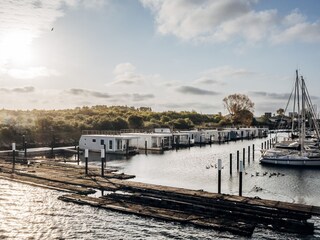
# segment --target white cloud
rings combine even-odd
[[[215,68],[209,69],[201,73],[201,75],[197,80],[196,78],[195,83],[208,84],[222,84],[228,80],[233,79],[240,79],[256,74],[243,68],[236,68],[229,66],[223,66]]]
[[[169,0],[140,0],[143,6],[151,10],[155,17],[155,24],[159,33],[165,35],[173,35],[181,39],[189,41],[196,41],[225,42],[239,39],[245,42],[254,42],[266,41],[274,43],[281,43],[291,41],[301,41],[305,42],[320,41],[320,26],[318,22],[308,22],[305,16],[300,13],[298,9],[294,9],[291,13],[286,16],[280,16],[276,9],[272,9],[260,11],[255,11],[254,6],[259,2],[256,0],[218,0],[214,1],[208,0],[200,0],[196,1],[184,0],[177,0],[173,1]]]
[[[113,72],[114,76],[114,80],[111,84],[133,84],[140,83],[138,84],[145,83],[149,83],[153,80],[158,78],[160,76],[156,75],[151,75],[141,74],[136,72],[136,68],[133,64],[126,62],[128,63],[121,63],[116,66]]]

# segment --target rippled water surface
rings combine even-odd
[[[167,222],[109,211],[96,209],[88,206],[82,206],[56,200],[63,193],[0,179],[0,239],[239,239],[239,237],[228,233],[222,233],[211,230],[198,228],[188,225]],[[238,174],[236,170],[235,157],[236,150],[240,150],[240,159],[242,159],[242,149],[246,147],[246,159],[247,157],[247,147],[255,143],[255,161],[251,159],[250,164],[246,161],[243,190],[243,196],[257,196],[264,198],[319,205],[320,193],[319,169],[278,168],[260,165],[258,159],[262,139],[257,139],[252,141],[246,141],[221,145],[216,145],[186,149],[175,151],[168,151],[163,154],[139,154],[128,159],[121,157],[109,157],[107,165],[122,172],[137,175],[135,181],[139,181],[195,189],[202,189],[213,192],[217,192],[217,170],[215,166],[218,158],[222,159],[224,168],[222,172],[222,192],[230,194],[238,194]],[[314,239],[319,238],[319,219],[315,218],[317,228],[314,236],[302,236],[290,234],[277,233],[269,230],[257,228],[254,233],[252,239]],[[99,155],[90,155],[90,165],[100,165]],[[233,153],[233,171],[231,176],[229,172],[229,153]],[[274,176],[269,177],[269,173],[282,173],[278,177]],[[260,187],[262,191],[256,191],[256,187]]]

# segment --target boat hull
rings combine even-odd
[[[260,163],[265,164],[279,165],[288,166],[319,166],[320,168],[320,159],[306,158],[308,159],[290,158],[277,158],[267,157],[263,157],[260,159]]]

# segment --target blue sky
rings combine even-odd
[[[255,115],[259,116],[265,112],[274,112],[280,108],[284,108],[293,85],[297,68],[304,77],[314,104],[320,105],[319,67],[320,57],[320,2],[316,0],[301,1],[297,0],[172,0],[32,0],[17,1],[2,0],[0,4],[0,107],[10,109],[60,109],[101,104],[107,105],[149,106],[156,111],[173,110],[194,110],[204,113],[226,113],[222,100],[225,96],[235,93],[246,94],[255,104]]]

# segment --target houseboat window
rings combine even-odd
[[[194,139],[193,133],[191,136],[191,139]]]
[[[92,139],[92,142],[96,142],[96,139]]]
[[[117,140],[117,149],[121,149],[121,140]]]
[[[100,145],[104,145],[104,139],[101,139],[100,141]]]
[[[109,140],[109,149],[112,150],[113,148],[113,141],[111,140]]]

